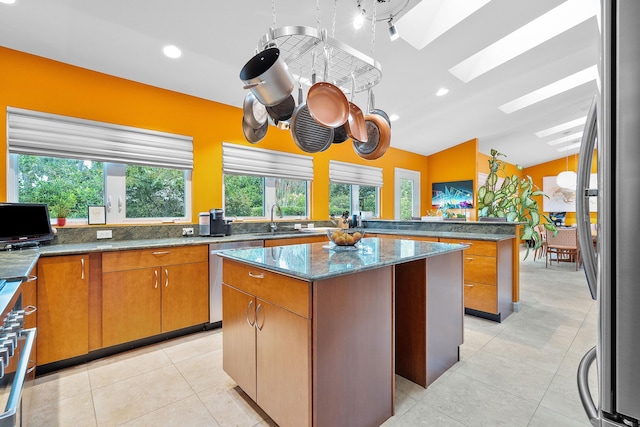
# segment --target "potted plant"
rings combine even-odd
[[[76,204],[76,196],[72,193],[67,193],[56,196],[51,206],[52,210],[56,217],[58,226],[64,226],[66,223],[66,219],[69,215]]]
[[[490,172],[485,183],[478,189],[478,217],[493,218],[502,218],[510,222],[517,222],[523,225],[520,239],[527,241],[532,241],[534,250],[539,248],[542,243],[542,239],[536,227],[541,223],[541,216],[545,220],[543,224],[546,229],[557,233],[556,227],[547,215],[542,213],[537,202],[533,197],[538,196],[548,197],[533,182],[532,178],[527,175],[520,177],[515,174],[509,176],[506,172],[506,165],[499,157],[507,157],[503,154],[492,148],[489,163]],[[498,182],[501,175],[504,179],[498,189]],[[531,247],[527,244],[527,251],[525,255],[525,260]],[[522,166],[516,164],[517,170],[523,170]]]

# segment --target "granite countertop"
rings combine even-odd
[[[36,264],[39,256],[39,250],[35,248],[5,251],[0,252],[0,279],[12,280],[14,279],[19,281],[27,279],[29,274]]]
[[[392,234],[396,235],[400,234],[410,236],[447,238],[454,239],[476,240],[493,241],[501,241],[515,238],[515,235],[501,234],[475,233],[443,231],[424,231],[384,229],[373,229],[366,228],[364,232],[380,234]]]
[[[276,247],[243,249],[224,251],[218,255],[226,258],[238,261],[307,281],[315,281],[377,268],[462,250],[467,249],[466,245],[395,239],[365,238],[358,243],[354,250],[338,249],[328,249],[335,246],[329,243],[300,244]]]

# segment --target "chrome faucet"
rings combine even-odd
[[[274,220],[274,212],[276,207],[279,213],[279,217],[282,218],[283,216],[282,210],[280,206],[276,203],[274,203],[271,209],[271,217],[270,230],[273,234],[277,229],[277,225]]]

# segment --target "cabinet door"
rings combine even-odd
[[[162,280],[160,268],[145,268],[147,269],[120,271],[103,273],[102,294],[102,338],[104,347],[110,346],[139,339],[161,333],[161,324],[160,313]]]
[[[257,299],[256,315],[257,357],[257,402],[276,423],[282,426],[306,426],[311,424],[311,321],[270,303]],[[226,332],[227,324],[222,321]]]
[[[223,283],[222,289],[223,309],[223,369],[242,389],[252,399],[256,402],[256,340],[254,322],[255,324],[255,297],[231,287]]]
[[[498,314],[498,304],[497,287],[493,285],[478,283],[470,283],[465,280],[464,291],[464,304],[465,308],[469,308],[489,313]]]
[[[38,364],[44,364],[81,355],[88,353],[88,329],[89,257],[85,255],[74,255],[72,256],[42,257],[38,262],[38,281],[37,290],[38,312],[38,338],[37,342]]]
[[[209,285],[208,274],[208,262],[192,263],[162,267],[162,332],[167,332],[199,324],[205,324],[209,319],[209,300],[208,289]]]

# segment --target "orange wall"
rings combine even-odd
[[[477,151],[478,139],[472,139],[429,156],[428,161],[428,185],[429,191],[427,209],[431,209],[431,183],[468,180],[473,180],[474,184],[474,202],[476,198],[476,194],[475,190],[478,173],[477,166]],[[468,212],[470,216],[468,220],[475,220],[477,216],[477,209],[472,209]],[[457,213],[465,213],[464,210],[456,210]]]
[[[527,168],[522,172],[532,177],[534,183],[543,191],[543,177],[548,176],[556,176],[561,172],[567,170],[577,172],[579,157],[578,154],[544,163]],[[576,220],[575,212],[568,212],[565,219],[565,224],[574,224]],[[594,156],[592,160],[592,173],[597,173],[597,165],[596,152],[594,152]],[[595,212],[590,214],[592,223],[596,223],[597,215]],[[543,203],[542,196],[538,197],[538,202],[541,208],[543,208]]]
[[[0,47],[0,107],[4,112],[8,106],[192,136],[194,141],[193,198],[192,214],[195,223],[198,212],[222,206],[222,141],[249,145],[244,139],[241,128],[242,111],[238,108],[142,84]],[[328,219],[329,159],[383,168],[384,185],[381,191],[381,217],[392,220],[394,213],[393,187],[395,166],[421,172],[421,212],[430,206],[430,184],[427,175],[427,157],[401,150],[390,148],[382,158],[372,161],[363,160],[354,152],[351,143],[335,144],[326,152],[314,154],[314,175],[311,219]],[[271,127],[258,147],[307,155],[296,147],[288,132]],[[7,156],[0,158],[0,200],[6,200]],[[6,131],[0,138],[0,151],[6,152]],[[6,114],[0,114],[0,128],[6,129]]]

